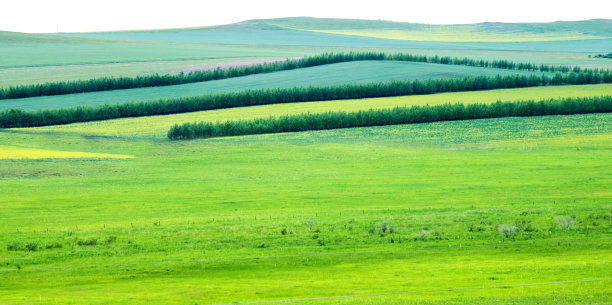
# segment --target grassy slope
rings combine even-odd
[[[200,121],[208,121],[212,122],[230,120],[249,119],[311,112],[312,113],[319,113],[331,111],[352,111],[388,108],[399,106],[451,103],[488,103],[500,100],[507,101],[532,99],[536,100],[552,98],[597,96],[607,94],[612,91],[612,85],[608,84],[598,85],[568,86],[492,90],[476,92],[464,92],[414,96],[331,101],[268,105],[215,110],[171,115],[130,118],[63,125],[21,129],[27,131],[72,133],[89,135],[146,138],[165,138],[168,130],[175,124]]]
[[[17,99],[0,101],[0,110],[16,108],[30,110],[60,108],[151,100],[157,99],[195,96],[214,93],[255,89],[337,85],[349,83],[359,83],[382,82],[396,80],[407,80],[475,76],[515,75],[513,74],[529,75],[535,72],[436,64],[386,61],[360,61],[334,64],[286,71],[246,76],[221,80],[172,86],[131,89],[75,94]]]
[[[609,277],[612,244],[609,240],[377,253],[343,254],[326,256],[99,267],[80,269],[26,270],[32,268],[178,260],[243,257],[363,250],[401,249],[505,242],[497,229],[499,224],[518,225],[522,230],[508,242],[611,237],[609,201],[611,178],[609,156],[612,114],[468,121],[255,136],[173,143],[0,132],[2,143],[26,143],[33,148],[135,155],[135,159],[120,161],[4,162],[1,167],[0,202],[0,266],[4,269],[24,268],[19,272],[0,272],[0,298],[6,305],[42,301],[53,303],[202,303],[206,304],[386,292],[602,278]],[[328,303],[398,304],[411,303],[606,303],[612,293],[610,284],[596,282],[490,290],[462,291],[334,300]],[[557,226],[556,217],[575,215],[577,224],[564,231]],[[11,243],[22,247],[34,241],[42,248],[34,252],[6,250]],[[378,232],[383,220],[394,227],[394,234]],[[78,245],[78,240],[98,239],[95,246]]]

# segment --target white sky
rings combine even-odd
[[[298,1],[288,0],[220,0],[208,1],[186,0],[96,0],[0,0],[0,30],[36,33],[61,31],[66,32],[191,27],[232,23],[244,20],[299,16],[339,18],[378,19],[409,22],[443,24],[473,23],[490,21],[511,22],[545,22],[563,20],[580,20],[598,18],[612,19],[612,0],[586,0],[576,1],[554,0],[515,0],[511,1],[487,0],[418,0],[371,0],[365,1],[302,0]]]

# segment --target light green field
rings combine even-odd
[[[170,115],[129,118],[93,122],[20,129],[37,132],[51,132],[72,133],[88,135],[136,138],[165,138],[169,128],[175,124],[204,121],[212,122],[243,119],[247,120],[257,118],[305,113],[320,113],[334,111],[353,111],[390,108],[401,106],[430,105],[449,103],[492,103],[497,101],[536,100],[565,97],[577,97],[598,96],[612,93],[612,84],[595,85],[542,87],[511,89],[505,89],[471,92],[460,92],[412,96],[317,102],[312,102],[268,105],[223,109]]]
[[[43,149],[38,149],[23,147],[0,145],[0,160],[12,160],[25,159],[32,160],[36,159],[40,160],[45,159],[122,159],[131,158],[131,156],[111,154],[64,151],[49,150]]]
[[[2,161],[0,168],[0,274],[0,298],[3,304],[43,303],[62,304],[152,304],[209,304],[403,292],[410,294],[288,302],[298,304],[461,304],[465,303],[546,304],[606,304],[612,295],[610,281],[563,283],[556,282],[610,278],[612,255],[611,164],[608,157],[611,148],[612,114],[597,114],[466,121],[253,136],[183,142],[150,141],[6,132],[0,133],[0,140],[8,146],[27,142],[30,148],[132,155],[137,158],[113,161]],[[516,235],[507,238],[499,232],[500,225],[517,226]],[[481,289],[428,292],[417,291],[472,287]],[[536,283],[550,284],[507,288],[490,287]],[[575,223],[565,228],[559,224],[573,216]]]

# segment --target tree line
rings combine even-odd
[[[581,73],[557,74],[553,77],[532,75],[531,76],[517,75],[487,77],[483,76],[446,79],[438,79],[359,84],[349,84],[319,87],[298,87],[286,89],[271,89],[251,90],[181,98],[165,99],[117,104],[108,104],[97,106],[82,106],[71,108],[28,111],[13,109],[0,112],[0,128],[31,127],[132,117],[170,114],[227,108],[282,103],[320,101],[428,94],[447,92],[472,91],[506,88],[516,88],[553,85],[612,83],[612,73],[604,77],[589,71]]]
[[[480,119],[489,118],[555,115],[612,112],[612,96],[600,97],[553,99],[538,101],[498,102],[491,104],[449,104],[430,106],[397,107],[392,109],[370,110],[354,112],[332,112],[316,114],[303,114],[245,120],[231,121],[213,123],[207,122],[178,124],[171,127],[168,133],[168,138],[172,140],[185,140],[190,139],[270,133],[295,132],[300,131],[361,127],[421,123],[442,121]]]
[[[599,54],[592,57],[596,58],[603,58],[612,59],[612,53],[607,53],[609,54]]]
[[[576,73],[589,72],[596,74],[610,74],[609,70],[587,69],[577,67],[542,65],[527,63],[516,63],[505,60],[497,60],[491,61],[462,58],[417,55],[401,53],[388,54],[376,52],[351,52],[349,53],[327,53],[296,59],[289,59],[282,61],[239,67],[232,67],[225,69],[218,68],[213,70],[197,71],[186,73],[129,77],[105,77],[86,80],[54,82],[39,84],[14,86],[4,89],[0,89],[0,99],[10,99],[102,91],[175,85],[224,79],[243,76],[303,68],[343,62],[375,60],[418,62],[506,69],[565,73],[572,72]]]

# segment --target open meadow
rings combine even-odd
[[[612,41],[611,20],[537,24],[481,24],[431,29],[423,25],[360,20],[285,18],[251,21],[215,27],[141,31],[42,34],[0,33],[0,88],[35,85],[53,87],[46,82],[87,80],[92,78],[179,75],[201,70],[225,69],[332,52],[376,52],[463,57],[475,60],[474,66],[426,62],[358,60],[186,83],[0,100],[0,304],[570,304],[611,304],[612,284],[612,113],[606,110],[577,110],[566,98],[584,98],[584,104],[602,96],[601,105],[610,107],[612,61],[587,56],[608,51]],[[168,130],[183,123],[223,123],[232,122],[313,114],[344,113],[446,105],[449,111],[426,123],[304,131],[254,135],[211,137],[177,141],[169,139]],[[502,101],[522,115],[496,115],[494,106]],[[468,119],[450,120],[454,108],[466,109]],[[487,111],[488,119],[469,119],[470,112]],[[476,66],[480,60],[496,61],[497,67]],[[552,104],[562,116],[543,111]],[[551,102],[545,105],[521,103],[530,100]],[[102,118],[87,115],[106,111],[111,114]],[[508,61],[535,65],[507,66]],[[288,119],[277,124],[296,123]]]

